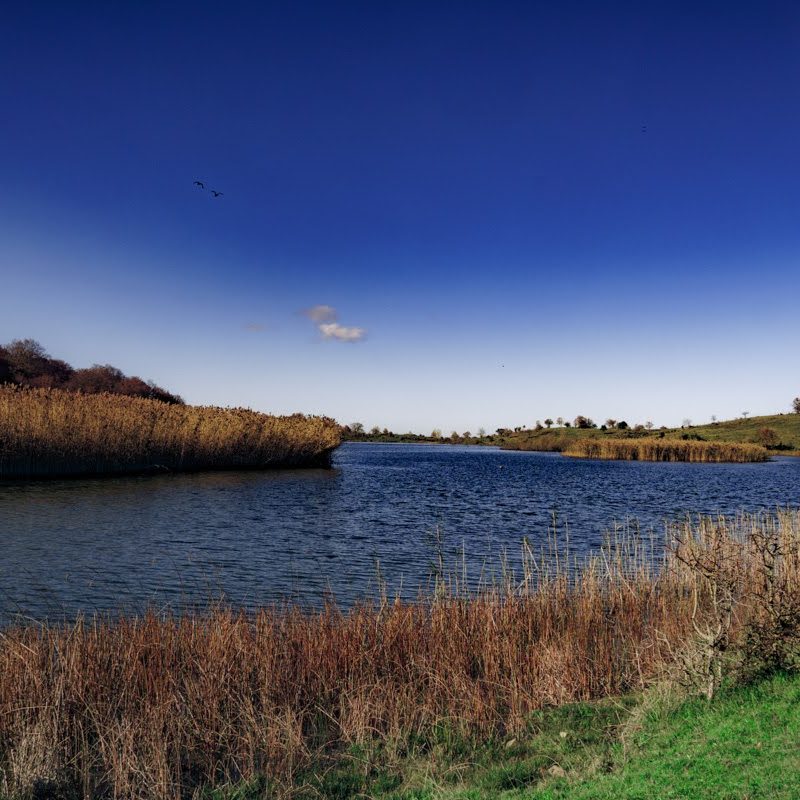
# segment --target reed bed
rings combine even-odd
[[[201,615],[79,620],[69,625],[28,624],[4,629],[0,643],[0,791],[15,797],[72,797],[159,800],[198,797],[210,786],[232,785],[265,776],[275,796],[291,796],[301,771],[316,759],[356,743],[416,741],[443,725],[472,736],[514,735],[535,708],[622,693],[645,686],[669,667],[715,611],[720,593],[691,567],[693,555],[724,553],[738,602],[731,636],[738,636],[761,611],[759,604],[745,602],[764,576],[761,542],[777,557],[768,567],[784,598],[797,595],[800,575],[800,511],[688,521],[673,532],[675,543],[656,566],[637,541],[619,538],[572,570],[562,558],[556,566],[527,554],[522,576],[467,596],[456,581],[438,580],[432,596],[411,604],[382,597],[346,611],[332,604],[312,613],[293,608],[267,608],[250,615],[219,607]]]
[[[713,441],[690,441],[652,437],[643,437],[632,439],[613,439],[587,438],[574,440],[562,451],[564,456],[595,459],[639,460],[670,462],[763,462],[769,460],[770,455],[766,448],[761,445]]]
[[[321,465],[329,465],[331,453],[340,442],[339,426],[329,418],[299,415],[277,417],[242,409],[172,405],[149,399],[107,394],[86,395],[54,389],[26,389],[13,386],[0,386],[0,479],[42,478],[158,471],[187,471]]]

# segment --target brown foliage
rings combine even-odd
[[[187,471],[210,469],[236,469],[325,464],[340,441],[339,427],[329,418],[298,415],[276,417],[248,410],[164,404],[155,400],[109,394],[77,394],[55,389],[27,389],[0,385],[0,478],[38,478],[160,470]]]
[[[678,462],[760,462],[769,460],[769,452],[761,445],[723,442],[689,441],[652,437],[643,437],[634,439],[599,439],[593,438],[577,439],[569,444],[563,451],[563,455],[580,458],[661,461]]]
[[[0,774],[6,791],[23,795],[37,785],[48,791],[66,787],[85,797],[188,798],[203,786],[249,780],[264,774],[284,788],[314,756],[350,744],[380,740],[403,741],[445,722],[465,734],[502,735],[522,727],[529,712],[547,705],[597,698],[644,686],[672,663],[683,646],[717,619],[712,589],[717,562],[734,578],[724,599],[728,642],[737,642],[753,620],[764,619],[754,598],[764,574],[755,537],[761,533],[796,555],[800,542],[800,511],[704,520],[681,525],[659,571],[630,540],[613,540],[602,554],[572,571],[527,557],[522,578],[467,598],[454,583],[439,583],[432,597],[412,604],[386,600],[344,611],[332,605],[312,613],[270,607],[250,616],[221,608],[199,616],[80,620],[68,626],[30,624],[4,630],[0,647]],[[798,559],[779,557],[780,590],[798,593]]]
[[[0,347],[0,384],[9,383],[30,388],[58,388],[86,393],[100,393],[104,392],[155,399],[170,403],[183,404],[182,398],[138,377],[128,377],[120,370],[110,365],[98,365],[85,369],[75,369],[64,361],[50,357],[42,345],[34,339],[15,340],[4,347]]]

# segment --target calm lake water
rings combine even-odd
[[[512,452],[476,447],[410,445],[346,444],[336,453],[334,470],[194,474],[0,486],[0,615],[4,620],[21,613],[36,617],[72,615],[80,611],[139,610],[148,605],[186,608],[221,596],[246,607],[287,599],[317,605],[329,590],[345,605],[373,590],[376,558],[390,587],[411,596],[428,581],[436,551],[434,531],[439,528],[447,557],[455,562],[463,548],[470,574],[477,577],[486,563],[495,564],[504,547],[514,556],[524,536],[534,543],[546,541],[552,510],[568,523],[573,550],[596,548],[612,524],[634,518],[643,526],[663,530],[664,521],[693,512],[717,513],[800,505],[800,459],[778,458],[766,464],[727,465],[581,461],[553,454]]]

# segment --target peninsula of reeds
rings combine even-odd
[[[587,438],[575,439],[562,451],[563,455],[577,458],[631,460],[641,460],[667,462],[763,462],[769,460],[770,455],[766,448],[761,445],[715,441],[697,441],[650,437],[628,439],[613,439]]]
[[[0,791],[4,796],[155,800],[211,797],[210,788],[261,784],[263,792],[214,797],[319,797],[324,795],[299,792],[308,766],[341,756],[347,748],[381,742],[400,753],[443,732],[485,740],[520,735],[532,714],[541,708],[639,690],[672,669],[710,698],[730,662],[751,669],[784,668],[796,654],[800,627],[800,511],[732,517],[702,518],[674,526],[663,559],[651,559],[636,542],[616,539],[600,554],[571,569],[530,558],[519,577],[470,595],[447,581],[414,604],[382,598],[346,611],[331,604],[315,612],[270,607],[251,615],[221,608],[202,615],[79,620],[68,625],[26,623],[4,629],[0,638]]]
[[[0,480],[112,475],[130,473],[316,466],[329,466],[332,451],[340,444],[339,426],[330,418],[300,415],[272,416],[240,408],[195,407],[115,394],[84,394],[55,389],[36,389],[0,385]]]

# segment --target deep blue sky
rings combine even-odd
[[[183,394],[189,402],[243,405],[278,412],[300,410],[401,429],[486,429],[581,413],[663,423],[784,410],[800,391],[800,6],[796,3],[383,3],[181,3],[7,3],[0,32],[0,341],[32,336],[75,365],[110,362]],[[302,310],[319,305],[335,307],[340,326],[363,328],[367,337],[355,343],[324,337]],[[197,177],[225,194],[216,200],[191,185]]]

